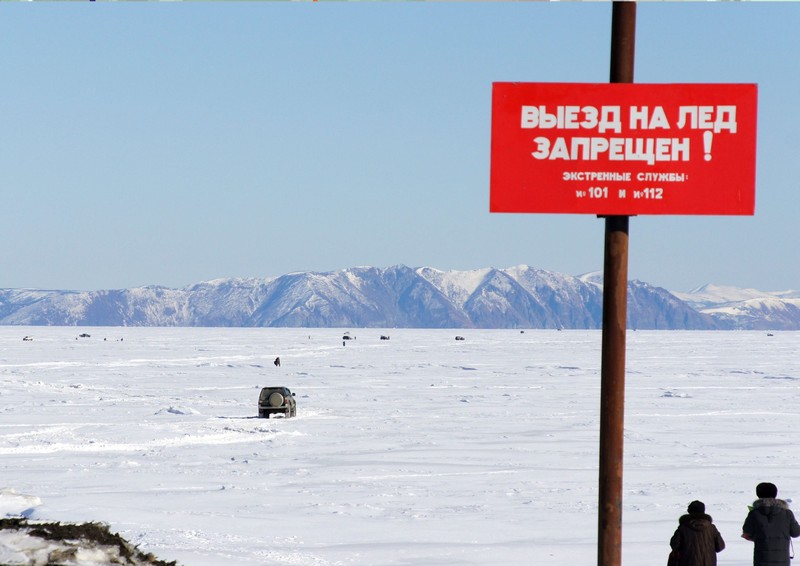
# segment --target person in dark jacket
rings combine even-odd
[[[772,483],[760,483],[756,489],[757,500],[752,505],[743,525],[742,537],[754,543],[754,555],[753,562],[754,566],[789,566],[791,557],[790,549],[791,545],[791,538],[800,536],[800,526],[785,500],[777,499],[778,488]]]
[[[677,564],[681,566],[717,566],[717,554],[725,548],[725,543],[711,517],[705,513],[705,504],[700,501],[692,501],[687,508],[688,513],[679,518],[679,525],[670,541],[671,548],[678,558]]]

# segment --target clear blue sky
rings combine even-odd
[[[94,290],[157,284],[176,287],[219,277],[262,277],[297,271],[329,271],[358,265],[385,266],[400,264],[462,270],[523,264],[575,275],[603,268],[603,221],[592,216],[489,214],[490,89],[493,81],[554,82],[608,82],[611,3],[442,3],[58,3],[0,4],[0,176],[3,190],[0,286]],[[759,121],[756,212],[755,217],[632,217],[629,276],[681,292],[708,282],[773,290],[799,288],[800,128],[800,3],[663,3],[638,4],[635,82],[759,83]]]

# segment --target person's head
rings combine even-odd
[[[756,490],[757,497],[761,499],[770,498],[776,498],[778,492],[777,488],[773,483],[764,482],[757,485]]]
[[[703,502],[696,500],[691,502],[688,506],[687,510],[689,514],[705,514],[705,506]]]

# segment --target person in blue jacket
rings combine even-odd
[[[754,553],[753,562],[754,566],[790,566],[792,544],[790,539],[800,536],[800,526],[786,501],[777,498],[778,489],[773,483],[759,483],[755,490],[758,498],[752,505],[743,525],[741,537],[754,542]]]

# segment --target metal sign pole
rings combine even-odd
[[[607,216],[605,221],[604,272],[602,338],[600,431],[598,550],[598,566],[621,566],[624,405],[627,300],[629,216]],[[610,83],[633,83],[634,68],[636,2],[614,1],[612,8],[612,25]]]

